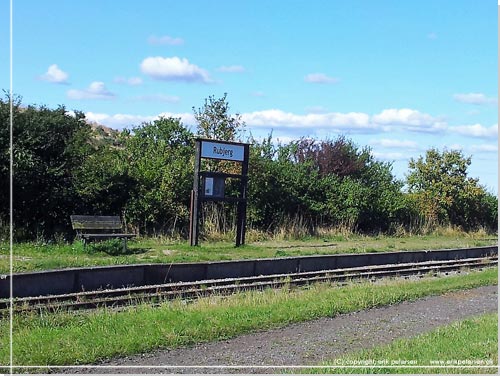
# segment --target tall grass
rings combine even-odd
[[[390,236],[400,238],[416,236],[441,236],[474,239],[498,235],[483,228],[479,228],[473,231],[465,231],[460,227],[448,225],[442,226],[428,226],[424,224],[420,227],[411,227],[407,228],[399,224],[391,227],[390,231],[387,233],[365,234],[357,231],[355,225],[349,222],[341,223],[335,226],[326,227],[318,225],[316,226],[309,223],[302,217],[297,217],[284,219],[272,232],[265,232],[255,229],[248,231],[251,235],[252,239],[265,240],[285,241],[290,240],[301,240],[313,238],[336,238],[341,237],[345,239],[362,236]]]
[[[292,217],[288,216],[281,218],[267,231],[249,226],[247,230],[249,241],[275,240],[276,241],[299,240],[310,238],[329,238],[341,236],[345,238],[362,235],[375,235],[358,232],[356,222],[346,220],[332,226],[326,226],[321,223],[316,223],[297,213]],[[461,227],[450,225],[440,225],[433,221],[420,217],[415,219],[409,224],[405,225],[398,223],[393,223],[387,232],[374,234],[376,235],[400,237],[436,235],[464,237],[485,237],[493,234],[484,227],[471,231],[464,231]],[[236,226],[235,211],[213,204],[206,207],[203,212],[203,229],[202,234],[207,241],[230,241],[234,239]]]
[[[0,217],[0,242],[7,242],[10,237],[10,225],[9,221]]]

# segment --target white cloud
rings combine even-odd
[[[481,113],[479,110],[475,109],[469,111],[467,111],[466,114],[469,115],[477,115]]]
[[[446,123],[428,114],[422,113],[416,110],[404,108],[405,109],[387,109],[378,114],[372,116],[372,121],[377,124],[391,126],[404,126],[406,130],[418,132],[425,132],[432,133],[444,131],[447,127]]]
[[[173,81],[196,82],[210,83],[212,81],[207,71],[191,63],[185,58],[180,58],[175,56],[166,58],[162,57],[148,57],[143,60],[140,66],[142,72],[157,80]]]
[[[131,85],[132,86],[137,86],[142,84],[143,82],[142,78],[138,77],[132,77],[128,78],[119,76],[120,77],[116,77],[114,80],[115,83]]]
[[[330,77],[325,74],[321,73],[312,73],[305,76],[304,81],[310,83],[329,84],[333,84],[338,82],[338,78]]]
[[[381,152],[372,151],[371,153],[373,157],[379,160],[388,161],[402,161],[409,160],[411,156],[407,154],[400,153],[396,152],[391,152],[387,153]]]
[[[308,108],[309,114],[301,115],[276,109],[272,109],[242,114],[242,119],[249,126],[298,131],[302,130],[306,133],[312,130],[317,134],[323,131],[358,132],[372,133],[377,132],[389,132],[402,131],[434,134],[441,133],[456,133],[478,137],[497,136],[498,132],[497,125],[487,128],[480,125],[451,127],[442,118],[433,116],[416,110],[406,108],[400,109],[386,109],[377,114],[371,115],[359,112],[342,113],[332,112],[325,112],[323,108]],[[374,141],[374,145],[390,148],[404,148],[418,150],[418,144],[411,140],[398,141],[400,140],[381,139],[383,140]]]
[[[103,113],[85,112],[85,116],[88,121],[95,122],[113,128],[123,128],[128,126],[137,125],[141,124],[143,122],[152,121],[157,117],[153,116],[134,115],[126,114],[116,114],[112,115]]]
[[[222,66],[218,68],[217,67],[217,71],[227,73],[241,73],[245,72],[245,68],[243,66],[239,65],[232,65],[230,66]]]
[[[74,89],[68,90],[67,95],[69,99],[81,100],[84,99],[110,99],[115,97],[115,94],[107,90],[103,82],[97,81],[91,83],[87,89],[80,90]]]
[[[498,145],[494,144],[476,144],[464,146],[456,143],[457,144],[447,144],[442,146],[442,148],[445,148],[449,150],[457,150],[464,151],[467,153],[497,153],[498,151]]]
[[[299,115],[276,109],[260,111],[242,114],[242,119],[247,125],[259,127],[296,128],[327,128],[333,130],[368,130],[372,131],[376,128],[369,121],[369,115],[362,113],[336,113],[314,114]]]
[[[274,131],[274,136],[288,140],[308,135],[312,137],[328,137],[335,133],[361,133],[368,134],[401,131],[411,131],[415,128],[446,132],[446,134],[456,134],[481,138],[496,138],[498,134],[498,124],[489,127],[485,127],[479,124],[462,126],[450,126],[437,122],[434,117],[411,110],[407,113],[402,110],[384,110],[380,114],[371,116],[365,113],[352,112],[348,113],[339,113],[335,112],[319,113],[297,114],[276,109],[241,113],[241,120],[247,124],[247,130],[253,132],[256,137],[262,132]],[[166,112],[150,116],[126,114],[107,114],[88,112],[87,118],[107,126],[120,128],[128,127],[157,119],[161,116],[180,118],[184,124],[191,127],[195,125],[196,121],[192,113],[176,113]],[[423,150],[425,146],[420,146],[417,140],[409,139],[382,138],[369,140],[369,145],[390,152],[384,153],[377,149],[377,156],[382,159],[393,160],[402,160],[398,153],[390,153],[391,149],[400,150],[402,155],[407,155],[412,152]],[[129,99],[136,100],[156,101],[176,103],[180,98],[163,94],[154,94],[134,97]],[[490,146],[475,145],[468,150],[486,152],[497,150]],[[462,148],[461,145],[446,145],[452,147]],[[392,125],[396,124],[401,125],[396,130]]]
[[[111,114],[87,112],[85,115],[87,120],[101,124],[112,128],[119,129],[128,128],[139,125],[144,122],[151,122],[160,118],[161,117],[167,117],[180,118],[185,125],[192,125],[196,123],[194,115],[190,113],[177,113],[163,112],[157,115],[148,116],[146,115],[120,114]]]
[[[399,125],[399,124],[417,126],[425,124],[432,124],[434,120],[433,116],[415,110],[409,109],[387,109],[372,117],[374,121],[380,124]]]
[[[482,144],[478,145],[471,145],[470,150],[473,152],[480,152],[493,153],[497,153],[498,151],[498,145],[496,144]]]
[[[138,96],[131,98],[132,100],[143,101],[152,101],[170,103],[178,103],[181,99],[177,96],[173,96],[161,94],[153,94],[151,95],[144,95]]]
[[[153,35],[148,38],[148,43],[154,45],[180,45],[184,44],[184,40],[181,38],[176,37],[172,37],[167,35],[159,37]]]
[[[368,143],[371,145],[378,146],[385,148],[397,148],[415,150],[419,149],[419,146],[417,142],[406,140],[384,139],[380,139],[378,140],[372,140]]]
[[[59,68],[57,64],[52,64],[54,65],[50,65],[46,73],[40,76],[40,79],[46,81],[53,83],[63,84],[67,84],[67,80],[69,77],[68,73],[65,72]]]
[[[469,93],[467,94],[454,94],[453,97],[456,101],[463,103],[478,105],[496,104],[497,102],[497,98],[489,97],[482,93]]]
[[[450,150],[455,150],[459,151],[464,149],[464,148],[461,144],[455,143],[453,144],[449,144],[445,145],[444,144],[442,148]]]
[[[448,127],[450,131],[466,136],[469,136],[483,138],[491,138],[498,137],[498,123],[490,127],[486,127],[480,124],[475,124],[473,125],[468,125]]]

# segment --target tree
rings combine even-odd
[[[386,231],[397,220],[402,204],[401,182],[397,181],[392,174],[392,166],[388,163],[375,161],[368,148],[359,149],[352,141],[341,136],[335,141],[320,141],[304,139],[285,145],[273,145],[271,136],[260,142],[253,140],[251,149],[250,168],[250,198],[249,215],[251,222],[270,229],[299,218],[312,234],[317,226],[338,226],[365,231]]]
[[[359,177],[362,173],[370,159],[370,151],[367,147],[359,151],[352,141],[342,135],[334,140],[329,140],[319,141],[312,139],[302,139],[298,142],[296,156],[298,162],[303,162],[307,160],[312,161],[317,168],[321,176],[332,174],[342,178],[346,176]]]
[[[75,184],[82,203],[83,210],[80,214],[101,215],[119,215],[124,216],[127,203],[137,187],[137,182],[131,175],[125,147],[126,139],[130,136],[126,130],[121,133],[113,132],[109,135],[100,127],[95,128],[91,142],[94,149],[75,171]]]
[[[231,115],[229,105],[227,101],[227,93],[224,93],[223,97],[216,99],[212,96],[205,100],[204,106],[197,110],[193,107],[194,116],[197,122],[197,136],[204,138],[225,141],[236,141],[241,136],[245,125],[239,114]],[[210,227],[214,228],[218,231],[227,231],[227,227],[226,223],[231,222],[225,219],[232,213],[231,206],[224,206],[223,203],[212,202],[203,205],[202,219],[205,229]],[[239,164],[231,161],[217,160],[202,160],[202,170],[232,173],[238,174],[241,170]],[[229,180],[226,186],[226,194],[236,190],[235,185]],[[233,223],[229,224],[232,228]]]
[[[193,107],[194,114],[195,118],[198,123],[197,128],[197,135],[206,138],[227,141],[235,141],[241,133],[243,131],[244,125],[239,114],[231,115],[229,112],[229,105],[226,99],[228,94],[226,92],[222,98],[217,99],[213,96],[209,96],[205,101],[203,108],[199,108],[198,111]]]
[[[7,92],[5,100],[0,100],[0,229],[3,235],[9,233],[6,223],[8,223],[10,208],[9,200],[10,182],[10,104],[10,98]],[[19,98],[14,98],[13,105],[14,109],[18,109],[20,102]]]
[[[468,177],[467,170],[471,163],[471,157],[465,157],[461,151],[451,150],[445,150],[441,152],[433,148],[426,151],[425,158],[421,156],[416,160],[411,159],[409,163],[410,172],[407,176],[408,192],[413,194],[423,214],[429,221],[444,224],[458,225],[466,229],[481,226],[492,227],[491,218],[498,216],[491,212],[490,198],[484,188],[478,183],[478,179]]]
[[[145,123],[135,128],[125,142],[125,156],[129,169],[129,175],[136,183],[136,188],[132,192],[126,208],[127,218],[143,233],[160,232],[158,233],[173,232],[187,224],[189,213],[189,203],[192,180],[193,160],[192,156],[193,144],[193,135],[182,124],[179,119],[169,118],[161,118],[151,123]]]
[[[41,106],[32,106],[22,107],[19,99],[13,103],[13,173],[14,180],[13,201],[13,215],[15,234],[17,238],[32,239],[36,237],[48,238],[57,233],[70,232],[69,216],[80,210],[80,202],[75,186],[75,177],[74,172],[91,151],[90,141],[90,127],[85,121],[83,113],[77,111],[74,115],[70,115],[63,105],[54,110]],[[2,144],[1,149],[5,151],[6,131],[9,129],[5,114],[9,105],[9,101],[1,101],[1,120],[3,125],[0,140]],[[2,151],[1,166],[2,181],[5,181],[6,164],[5,153]]]
[[[297,142],[293,142],[287,145],[273,145],[271,136],[261,142],[253,140],[250,151],[249,182],[249,222],[268,229],[273,229],[281,225],[285,222],[299,218],[307,227],[312,228],[320,208],[315,203],[321,202],[324,192],[319,181],[318,173],[310,161],[300,163],[295,160],[295,156],[297,149]]]

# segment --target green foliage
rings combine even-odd
[[[316,226],[342,226],[363,231],[387,231],[393,222],[398,221],[404,201],[401,191],[402,183],[393,178],[391,164],[375,161],[367,148],[359,150],[355,144],[341,136],[337,140],[331,141],[300,140],[287,145],[274,146],[270,136],[261,142],[253,141],[250,159],[250,198],[249,219],[259,227],[274,228],[288,218],[301,217],[313,233]]]
[[[9,133],[10,127],[10,99],[7,95],[5,101],[0,100],[0,222],[4,223],[8,221],[8,214],[10,210],[9,205],[9,195],[10,173],[10,137]],[[14,98],[15,108],[19,106],[20,98]]]
[[[241,137],[245,126],[239,114],[231,114],[227,98],[227,92],[221,98],[216,99],[213,95],[206,99],[203,107],[197,110],[193,107],[194,116],[197,122],[197,137],[226,141],[235,141]],[[202,236],[207,235],[205,230],[209,230],[212,234],[229,233],[235,226],[235,211],[232,205],[226,206],[216,203],[208,203],[202,206],[201,215],[201,219],[204,224],[201,229]],[[202,160],[202,170],[207,171],[213,171],[239,174],[241,170],[239,163],[221,160]],[[225,192],[227,196],[235,196],[239,189],[239,184],[226,178],[226,190]]]
[[[275,228],[286,219],[299,215],[310,218],[312,213],[311,209],[308,205],[315,193],[314,176],[310,176],[315,173],[310,164],[300,163],[295,163],[292,159],[296,144],[274,146],[270,137],[260,143],[254,140],[250,151],[249,180],[249,221],[257,227]]]
[[[411,159],[409,163],[410,172],[407,177],[408,188],[420,210],[429,221],[441,224],[450,224],[460,226],[466,230],[480,227],[495,228],[498,216],[497,207],[497,200],[480,185],[477,179],[468,177],[467,170],[471,162],[471,157],[465,157],[461,151],[445,150],[442,153],[435,149],[431,149],[426,152],[425,158],[421,156],[417,160]]]
[[[229,112],[229,105],[226,99],[228,94],[226,92],[223,97],[216,100],[214,96],[210,96],[205,101],[204,107],[197,110],[193,107],[194,116],[198,124],[197,136],[205,138],[228,141],[234,141],[244,128],[244,124],[241,120],[241,116],[239,114],[231,115]]]
[[[96,138],[101,129],[97,128],[94,132],[91,141],[94,147],[92,152],[81,164],[75,171],[76,178],[76,187],[81,199],[83,210],[78,214],[107,215],[123,215],[125,210],[126,205],[132,194],[136,189],[137,183],[130,174],[130,169],[126,157],[124,146],[125,141],[128,134],[124,132],[118,135],[114,142],[96,142]]]
[[[22,107],[19,97],[13,101],[14,114],[14,219],[16,240],[27,240],[74,236],[69,221],[70,214],[121,215],[129,231],[149,235],[187,236],[194,163],[193,134],[178,119],[163,118],[120,132],[88,123],[80,111],[71,116],[62,106],[54,110],[41,106]],[[483,228],[495,231],[498,219],[497,198],[486,191],[477,180],[466,176],[471,160],[459,152],[430,150],[422,157],[410,161],[407,181],[408,193],[402,191],[403,183],[394,178],[391,164],[376,161],[367,147],[360,148],[343,135],[331,140],[302,139],[285,145],[279,144],[270,136],[260,142],[251,137],[247,222],[250,228],[274,234],[289,226],[298,236],[316,235],[319,228],[343,228],[349,232],[378,233],[420,233],[436,224],[459,226],[466,230]],[[241,137],[244,127],[240,116],[230,114],[226,94],[221,98],[209,97],[202,108],[193,111],[198,122],[197,136],[233,141]],[[0,238],[5,236],[9,213],[9,133],[10,99],[0,100],[0,182]],[[206,230],[230,232],[234,229],[234,205],[216,204],[204,206],[202,212]],[[203,161],[203,170],[239,173],[240,164],[229,161]],[[235,194],[239,188],[237,179],[226,179],[226,195]]]
[[[73,117],[62,105],[53,111],[43,106],[39,107],[32,106],[20,107],[20,99],[13,102],[13,161],[14,181],[13,198],[14,206],[13,213],[16,236],[23,238],[48,237],[58,232],[68,231],[70,214],[81,209],[76,189],[74,172],[90,152],[90,146],[87,141],[90,134],[90,127],[84,120],[84,115],[77,111]],[[6,133],[9,128],[5,115],[10,101],[0,101],[2,128],[0,139],[2,145],[1,149],[5,151],[5,144],[8,140]],[[7,182],[5,153],[2,153],[1,182]],[[6,209],[3,205],[1,209],[4,215]],[[4,206],[8,200],[2,200]]]
[[[190,192],[192,188],[193,155],[193,138],[191,133],[181,124],[179,119],[169,118],[162,118],[151,123],[146,123],[139,127],[134,128],[132,134],[125,140],[125,160],[129,169],[129,173],[135,184],[136,189],[131,192],[131,196],[126,206],[126,217],[143,233],[162,233],[171,232],[177,228],[186,228],[189,216],[189,208]]]

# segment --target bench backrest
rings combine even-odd
[[[71,215],[70,217],[72,225],[72,228],[78,232],[113,232],[116,230],[122,230],[122,224],[119,216],[99,216],[77,215]]]

